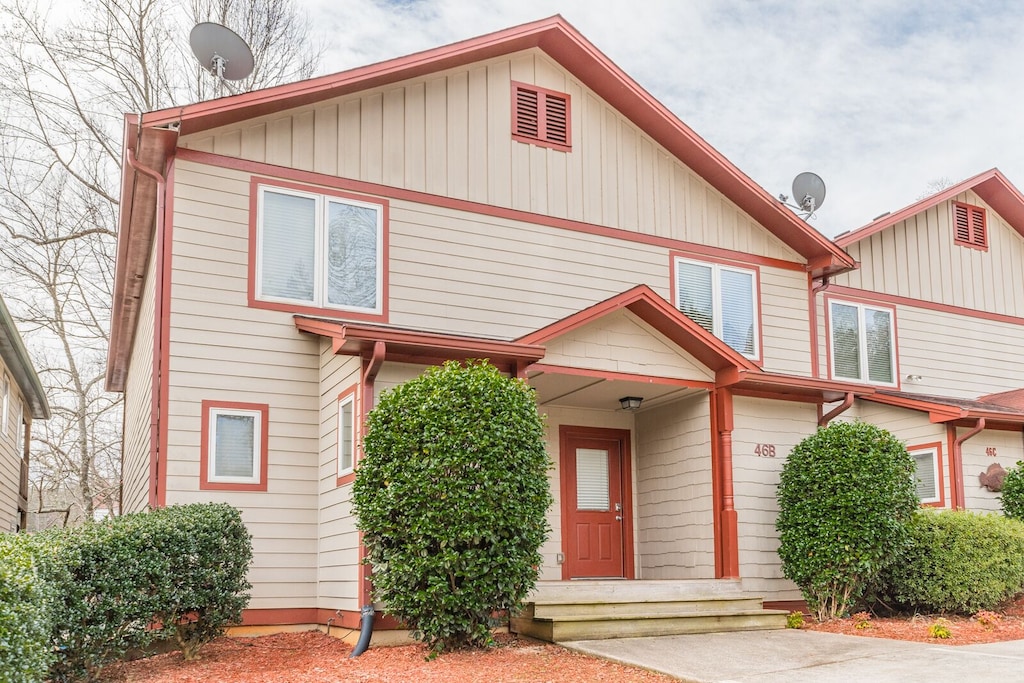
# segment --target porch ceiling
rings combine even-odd
[[[644,399],[641,410],[707,391],[706,388],[690,386],[676,382],[623,378],[610,378],[596,375],[576,374],[563,374],[557,372],[532,370],[527,372],[528,383],[536,390],[538,403],[541,407],[548,406],[567,407],[611,411],[621,409],[619,399],[626,396],[636,396]]]

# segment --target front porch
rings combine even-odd
[[[512,632],[550,642],[754,630],[783,629],[786,624],[786,610],[763,609],[763,598],[745,592],[739,579],[711,579],[707,580],[639,580],[540,581],[531,594],[522,613],[509,621]]]

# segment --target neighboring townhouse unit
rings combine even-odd
[[[305,82],[126,118],[121,213],[107,387],[125,394],[123,509],[221,499],[240,508],[254,538],[253,595],[246,624],[340,623],[354,628],[370,593],[349,499],[364,418],[382,392],[447,359],[484,358],[532,384],[547,420],[553,505],[541,583],[585,592],[588,579],[728,582],[778,603],[799,600],[797,587],[782,577],[774,528],[778,475],[792,446],[837,415],[881,419],[940,462],[978,426],[966,399],[1021,386],[1007,381],[960,388],[958,406],[908,397],[899,373],[934,377],[936,371],[895,356],[896,338],[906,353],[912,327],[886,293],[867,295],[853,256],[815,231],[684,125],[559,16],[429,51]],[[924,344],[940,332],[920,324],[913,338]],[[940,358],[938,339],[916,357]],[[934,418],[956,413],[950,432]],[[965,187],[957,201],[980,205]],[[638,409],[622,406],[626,397],[643,399]],[[1011,453],[1009,439],[992,446]]]
[[[27,527],[28,504],[29,444],[33,419],[49,419],[49,409],[44,390],[29,357],[21,337],[2,298],[0,298],[0,532],[17,532]]]
[[[1024,370],[1019,351],[1024,345],[1024,196],[995,168],[964,181],[835,239],[860,263],[858,269],[818,281],[819,361],[832,379],[870,384],[874,392],[857,399],[842,418],[858,418],[887,428],[904,441],[918,463],[918,493],[925,504],[941,507],[999,511],[998,493],[983,484],[980,476],[992,467],[1008,469],[1024,458]]]

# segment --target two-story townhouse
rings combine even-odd
[[[33,419],[44,420],[49,418],[49,408],[43,388],[14,322],[2,298],[0,298],[0,532],[16,532],[27,528],[28,501],[29,447]]]
[[[856,382],[821,378],[810,283],[853,269],[855,261],[763,190],[673,115],[559,16],[436,49],[304,82],[126,118],[120,227],[107,387],[124,393],[123,509],[220,499],[239,507],[254,537],[253,593],[246,624],[357,623],[369,587],[349,499],[363,419],[380,393],[447,359],[484,358],[531,383],[548,421],[553,505],[541,581],[580,587],[579,579],[680,581],[742,579],[742,588],[776,601],[798,600],[800,592],[782,577],[775,551],[775,484],[787,450],[831,416],[822,406],[870,389]]]
[[[998,492],[982,483],[990,467],[1008,469],[1024,458],[1021,435],[1024,424],[1024,375],[1019,354],[1024,335],[1024,196],[995,168],[957,184],[835,239],[860,263],[858,269],[816,282],[820,366],[834,379],[868,384],[875,392],[855,399],[842,419],[859,418],[887,428],[903,440],[918,463],[918,492],[924,504],[947,508],[999,511]]]

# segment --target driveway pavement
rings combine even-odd
[[[590,654],[658,671],[692,683],[759,683],[804,681],[847,683],[862,681],[873,683],[945,683],[969,683],[976,680],[996,681],[1024,681],[1024,641],[964,646],[946,646],[797,630],[778,630],[566,642],[564,646]]]

